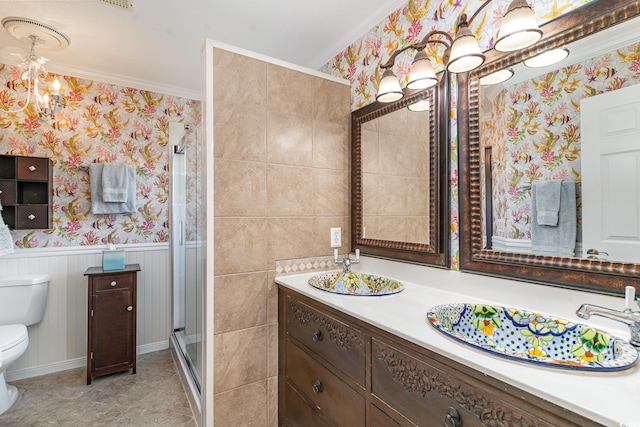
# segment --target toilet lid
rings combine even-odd
[[[19,324],[14,324],[10,325],[6,325],[0,326],[0,352],[5,351],[19,344],[27,339],[28,335],[26,326]]]

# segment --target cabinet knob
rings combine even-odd
[[[110,284],[110,286],[115,287],[117,283],[116,281],[111,281]]]
[[[36,169],[36,167],[32,165],[27,168],[32,172],[34,172]]]
[[[0,190],[0,194],[4,193],[2,192],[4,191]]]
[[[133,306],[128,306],[127,309],[127,311],[131,312],[132,310],[133,312]]]
[[[448,407],[445,414],[444,419],[444,426],[447,427],[456,427],[461,425],[461,420],[459,415],[456,409],[452,407]]]
[[[313,335],[312,336],[312,340],[315,342],[322,341],[323,338],[322,333],[319,329],[316,329]]]
[[[28,215],[30,216],[27,216],[28,219],[33,220],[37,217],[36,216],[32,214]]]
[[[314,383],[312,388],[314,393],[318,393],[322,392],[322,384],[320,380],[316,380]]]

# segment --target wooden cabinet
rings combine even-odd
[[[280,285],[279,293],[279,426],[365,426],[386,427],[409,426],[464,426],[516,426],[521,427],[600,426],[595,422],[512,386],[338,311]]]
[[[136,371],[136,302],[137,272],[141,270],[139,264],[127,264],[123,270],[111,271],[105,271],[100,267],[92,267],[86,270],[85,274],[88,278],[88,316],[87,359],[87,384],[91,384],[92,378],[131,369],[134,375]]]
[[[53,165],[51,160],[47,158],[0,155],[0,201],[3,207],[2,216],[8,227],[14,229],[47,229],[52,227],[52,183]]]

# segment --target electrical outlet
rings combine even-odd
[[[342,246],[341,243],[341,229],[342,228],[339,227],[335,228],[331,228],[330,239],[332,248],[338,248]]]

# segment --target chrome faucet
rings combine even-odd
[[[334,264],[343,266],[343,273],[351,272],[351,264],[357,264],[360,262],[359,255],[359,249],[355,249],[355,259],[350,258],[348,253],[345,254],[343,259],[341,260],[338,259],[338,251],[336,248],[334,251]]]
[[[634,347],[640,347],[640,311],[633,311],[631,308],[632,302],[635,302],[635,289],[632,285],[625,288],[625,309],[621,311],[611,309],[595,305],[584,304],[576,311],[576,315],[583,319],[587,319],[592,315],[596,315],[625,323],[629,326],[631,335],[630,342]]]

